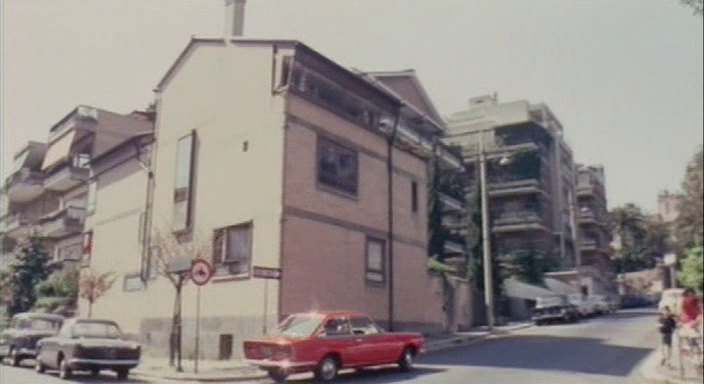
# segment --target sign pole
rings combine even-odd
[[[197,286],[196,305],[196,321],[195,344],[195,354],[194,369],[194,373],[198,374],[199,362],[199,355],[200,323],[200,306],[201,308],[200,301],[200,296],[201,286],[199,285]]]
[[[268,306],[268,279],[265,279],[264,300],[264,307],[263,328],[263,334],[266,335],[267,333],[267,326]]]

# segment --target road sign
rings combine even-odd
[[[197,259],[192,262],[190,273],[190,278],[196,285],[201,286],[207,284],[210,280],[213,274],[213,270],[208,262],[202,259]]]
[[[188,272],[191,268],[191,260],[184,258],[179,259],[168,262],[167,267],[167,272],[177,274]]]
[[[280,268],[275,268],[255,266],[253,268],[253,277],[256,278],[269,279],[273,279],[280,280],[282,276],[282,272]]]
[[[676,254],[673,253],[669,253],[664,255],[664,259],[663,260],[664,264],[668,266],[672,266],[676,264],[677,259]]]

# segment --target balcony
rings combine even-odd
[[[539,212],[527,210],[522,211],[505,213],[493,218],[492,223],[493,231],[497,233],[528,231],[549,231],[549,228],[545,226],[545,221]]]
[[[42,174],[39,172],[32,171],[27,168],[23,168],[10,175],[6,180],[6,190],[9,201],[13,202],[22,203],[30,201],[39,196],[44,191],[44,182]]]
[[[39,218],[40,230],[41,235],[48,238],[59,238],[74,234],[82,233],[85,215],[85,208],[77,206],[70,206],[45,216],[40,219]]]
[[[45,182],[45,187],[50,190],[62,192],[66,191],[79,185],[86,182],[89,178],[90,170],[89,166],[90,160],[87,156],[81,155],[73,157],[71,163],[56,170],[46,177]]]
[[[488,187],[489,191],[488,192],[490,197],[497,197],[518,195],[525,194],[545,193],[541,188],[541,182],[537,179],[524,179],[522,180],[495,182],[490,182]]]
[[[455,212],[463,212],[463,206],[462,202],[448,195],[443,193],[439,193],[439,199],[442,205],[442,213]]]
[[[0,222],[0,233],[4,233],[8,238],[17,239],[26,236],[30,233],[31,229],[31,220],[25,215],[16,213],[4,216]]]
[[[589,184],[578,184],[576,188],[577,196],[584,197],[586,197],[595,195],[595,189],[593,185]]]
[[[444,249],[447,254],[456,255],[463,255],[465,254],[465,250],[463,246],[458,242],[453,241],[449,240],[446,240],[444,244]]]

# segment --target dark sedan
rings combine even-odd
[[[18,366],[23,359],[31,359],[35,358],[37,342],[43,338],[55,335],[61,326],[64,319],[62,316],[38,313],[21,313],[13,316],[11,320],[9,328],[3,331],[0,335],[0,361],[9,356],[12,366]]]
[[[36,370],[41,374],[48,368],[54,368],[59,370],[59,375],[63,380],[71,377],[74,371],[87,371],[96,376],[104,369],[116,371],[118,379],[126,379],[129,374],[129,370],[137,366],[139,362],[141,351],[139,344],[125,339],[118,325],[114,322],[109,320],[72,319],[65,322],[57,336],[43,339],[37,345]]]

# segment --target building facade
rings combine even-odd
[[[205,357],[226,359],[241,357],[241,340],[271,330],[281,317],[296,312],[329,309],[347,309],[367,312],[384,327],[432,332],[442,329],[444,320],[441,282],[427,273],[427,163],[435,153],[443,167],[461,167],[461,160],[435,144],[445,128],[413,72],[367,73],[345,69],[300,42],[283,40],[193,39],[157,86],[155,142],[148,162],[129,161],[97,178],[97,213],[86,222],[92,237],[91,267],[100,271],[117,271],[123,282],[95,304],[93,315],[117,319],[129,333],[137,333],[148,346],[163,350],[168,346],[175,291],[167,279],[154,270],[168,249],[157,240],[166,236],[176,238],[174,246],[196,250],[181,260],[169,260],[174,266],[202,256],[214,266],[214,278],[201,289],[201,350]],[[183,289],[183,344],[186,354],[193,350],[196,288],[188,282]],[[281,280],[265,280],[254,277],[254,267],[279,268]],[[148,164],[148,171],[138,171],[139,164]],[[120,201],[128,193],[135,199]]]

